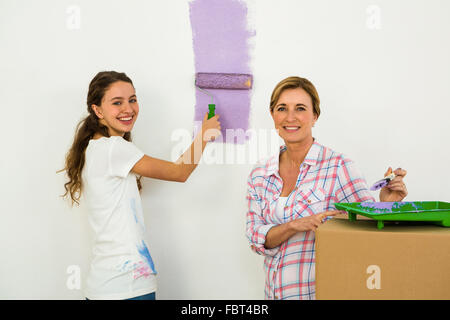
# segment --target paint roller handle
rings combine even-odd
[[[215,104],[208,104],[209,110],[207,119],[209,119],[213,117],[214,117],[215,113]]]

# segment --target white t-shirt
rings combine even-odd
[[[276,204],[275,216],[280,220],[278,221],[284,221],[285,217],[285,207],[288,197],[279,197]]]
[[[134,144],[125,140],[119,136],[113,136],[108,138],[104,137],[96,140],[90,140],[85,155],[85,164],[82,172],[83,194],[89,209],[89,223],[94,233],[93,257],[89,273],[87,278],[85,294],[88,299],[126,299],[154,292],[156,291],[156,271],[147,245],[144,240],[145,228],[142,211],[142,207],[135,174],[129,170],[145,155]]]

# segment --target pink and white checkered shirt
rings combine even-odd
[[[353,161],[314,141],[301,166],[295,188],[287,198],[283,214],[277,214],[277,202],[282,191],[283,183],[279,173],[279,154],[272,157],[264,163],[257,165],[249,174],[247,195],[248,205],[246,234],[253,251],[265,256],[264,266],[265,272],[265,299],[315,299],[315,233],[311,231],[298,233],[276,248],[268,249],[264,247],[267,232],[274,226],[297,219],[329,210],[335,210],[334,203],[345,202],[354,202],[375,201],[368,189],[366,182],[355,166]],[[281,146],[280,154],[286,150],[286,146]]]

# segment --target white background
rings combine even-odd
[[[87,222],[87,212],[84,205],[72,208],[62,199],[64,176],[55,172],[63,167],[64,157],[73,139],[75,126],[86,113],[86,95],[89,82],[98,71],[107,70],[125,71],[135,83],[141,110],[132,135],[134,143],[149,155],[169,160],[176,142],[171,140],[172,133],[179,128],[192,133],[195,101],[194,62],[188,2],[180,0],[164,1],[49,1],[0,0],[0,88],[2,125],[0,195],[0,299],[83,299],[84,282],[89,268],[92,236]],[[291,75],[306,77],[314,83],[320,95],[322,113],[312,135],[321,143],[355,160],[369,184],[382,177],[388,166],[408,169],[407,182],[409,194],[405,201],[434,200],[449,201],[450,177],[447,167],[450,160],[449,142],[450,96],[450,2],[445,0],[385,1],[329,0],[325,1],[249,0],[249,27],[257,31],[251,42],[251,65],[254,77],[251,106],[250,129],[273,129],[268,107],[271,91],[279,80]],[[245,237],[246,180],[253,164],[248,160],[243,164],[201,164],[185,184],[146,179],[143,184],[142,198],[151,252],[159,272],[157,298],[162,299],[262,299],[264,295],[263,258],[252,252]],[[66,272],[69,266],[79,266],[82,281],[80,290],[70,290],[66,284],[71,275]],[[74,29],[69,9],[73,4],[80,9],[80,27]],[[245,151],[247,145],[232,148]]]

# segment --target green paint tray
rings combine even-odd
[[[357,214],[362,215],[377,220],[377,225],[378,229],[382,229],[384,226],[384,221],[420,221],[429,222],[446,227],[450,227],[450,203],[437,201],[425,201],[421,202],[371,202],[335,203],[334,206],[339,210],[344,210],[348,212],[350,222],[351,221],[355,221]]]

